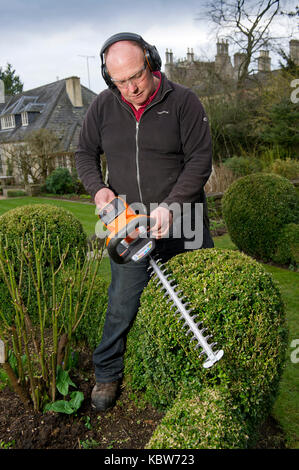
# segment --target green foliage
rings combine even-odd
[[[248,430],[244,418],[240,413],[239,407],[232,399],[230,393],[226,390],[222,390],[218,387],[206,387],[199,394],[189,397],[181,397],[176,400],[172,408],[169,409],[159,425],[154,432],[146,448],[153,449],[239,449],[247,447],[248,439]]]
[[[33,249],[33,241],[32,234],[34,230],[37,247],[41,244],[44,239],[46,230],[49,241],[52,248],[52,255],[55,267],[59,261],[61,254],[68,249],[67,259],[72,258],[75,251],[84,252],[86,245],[86,236],[81,223],[73,214],[65,209],[51,205],[45,204],[30,204],[7,211],[0,218],[0,236],[7,243],[9,255],[17,252],[17,246],[22,238],[29,251]],[[43,260],[46,266],[49,259],[49,252],[45,252]]]
[[[279,145],[283,151],[291,151],[297,154],[299,139],[297,130],[299,119],[299,110],[298,103],[292,102],[291,97],[292,89],[290,85],[293,80],[297,78],[298,73],[294,70],[288,70],[284,69],[268,76],[267,80],[257,93],[255,113],[252,117],[253,131],[253,135],[259,145],[263,147],[271,147]]]
[[[196,317],[195,322],[202,320],[209,331],[213,333],[213,338],[224,350],[224,357],[210,369],[204,369],[198,355],[199,351],[194,349],[194,343],[191,343],[171,306],[159,291],[154,278],[143,291],[139,312],[128,336],[125,373],[127,383],[134,391],[143,390],[145,398],[159,408],[170,408],[180,393],[196,396],[205,388],[218,385],[223,389],[230,390],[231,400],[238,405],[238,414],[246,420],[251,433],[269,412],[275,397],[284,362],[287,338],[284,309],[279,289],[260,264],[251,258],[237,251],[210,249],[205,249],[182,254],[170,259],[166,265],[178,285],[178,289],[183,291]]]
[[[299,266],[299,224],[290,223],[284,226],[281,230],[278,237],[276,244],[276,249],[272,257],[273,261],[280,264],[290,264],[294,266]]]
[[[9,255],[9,247],[0,237],[0,274],[8,292],[6,304],[11,303],[12,311],[0,305],[0,335],[9,357],[10,382],[26,407],[30,403],[37,412],[50,401],[55,402],[56,387],[62,396],[67,394],[69,385],[73,385],[66,373],[70,363],[70,354],[75,332],[88,308],[102,253],[97,257],[85,258],[83,264],[77,250],[72,263],[66,264],[67,249],[61,253],[59,265],[55,267],[52,255],[53,251],[46,234],[40,245],[36,243],[34,230],[32,236],[33,247],[30,251],[21,240],[15,256],[13,252]],[[80,392],[71,394],[71,401],[66,403],[54,403],[53,407],[66,407],[64,412],[69,413],[79,407],[84,397]],[[44,255],[46,246],[50,254],[48,258],[49,266],[45,266]]]
[[[75,192],[76,188],[76,185],[68,169],[66,168],[57,168],[47,177],[46,182],[46,188],[47,192],[55,194],[69,194]]]
[[[74,340],[88,345],[93,350],[99,343],[101,338],[103,326],[105,318],[105,313],[107,308],[108,296],[108,281],[105,280],[101,274],[97,274],[94,280],[93,289],[90,294],[88,306],[89,306],[74,333]],[[88,294],[88,284],[82,280],[82,282],[75,282],[75,283],[72,295],[72,302],[78,302],[79,311],[81,311]],[[63,291],[64,287],[69,281],[69,279],[76,279],[76,274],[74,268],[70,266],[60,274],[57,288],[57,292]]]
[[[62,208],[46,204],[33,204],[15,208],[4,213],[0,218],[0,238],[7,248],[7,255],[9,260],[18,259],[18,255],[21,245],[22,240],[25,248],[30,252],[34,251],[33,235],[34,233],[35,243],[38,247],[44,244],[44,249],[41,264],[44,270],[45,277],[44,282],[47,285],[49,279],[46,272],[52,261],[55,269],[59,266],[62,254],[65,253],[65,262],[73,262],[76,250],[82,262],[86,248],[86,236],[80,221],[70,212]],[[21,259],[14,264],[14,273],[18,280],[21,266],[22,266],[24,278],[23,280],[24,296],[30,302],[32,319],[37,315],[37,305],[34,306],[35,300],[32,283],[26,266]],[[3,281],[2,275],[0,272],[0,301],[3,308],[12,313],[14,312],[14,308],[7,287]],[[47,240],[45,240],[45,233],[47,233]]]
[[[271,173],[277,174],[291,180],[294,180],[299,178],[299,161],[290,158],[284,159],[286,160],[277,159],[272,163],[270,168],[269,169]]]
[[[223,216],[232,241],[242,251],[250,255],[266,260],[271,260],[275,251],[278,237],[280,231],[286,224],[299,222],[299,198],[293,185],[286,179],[277,175],[257,173],[255,174],[246,176],[235,181],[226,191],[222,199]]]
[[[7,63],[6,69],[5,70],[0,67],[0,79],[3,80],[5,89],[5,95],[15,95],[22,92],[23,90],[23,84],[20,79],[21,78],[17,75],[16,75],[15,71],[10,63]]]
[[[11,190],[7,190],[7,197],[20,197],[25,196],[27,195],[25,190],[15,190],[9,189]]]
[[[299,143],[299,134],[294,130],[298,128],[299,120],[299,107],[290,100],[288,96],[287,98],[282,98],[280,102],[272,104],[268,111],[268,122],[265,126],[261,134],[261,138],[265,143],[282,145],[287,148],[296,148]]]
[[[253,119],[257,101],[254,96],[242,96],[242,94],[236,94],[224,93],[226,94],[208,97],[203,100],[205,108],[209,118],[213,144],[213,160],[217,162],[228,158],[232,155],[241,153],[239,151],[250,152],[255,147],[257,138],[254,136]]]
[[[44,408],[44,412],[51,411],[68,414],[71,414],[77,411],[80,407],[84,399],[83,393],[79,391],[75,391],[70,393],[70,400],[58,400],[54,402],[47,404]],[[69,386],[77,387],[72,381],[69,376],[69,371],[63,370],[61,366],[58,366],[57,369],[56,383],[57,389],[61,395],[66,397],[69,393]]]
[[[259,159],[252,157],[239,156],[235,156],[228,159],[224,162],[225,167],[229,168],[233,173],[237,177],[241,177],[253,173],[260,172],[262,169],[262,165]]]

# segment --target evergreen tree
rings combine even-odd
[[[4,83],[5,91],[5,95],[15,95],[22,92],[23,90],[23,84],[21,81],[19,76],[18,76],[10,63],[7,63],[6,69],[5,70],[0,67],[0,78]]]

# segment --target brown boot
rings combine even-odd
[[[114,406],[118,396],[119,386],[119,381],[104,383],[96,383],[92,391],[91,397],[92,407],[99,411],[104,411]]]

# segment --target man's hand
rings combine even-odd
[[[97,207],[100,210],[113,199],[116,197],[114,193],[108,188],[102,188],[102,189],[98,191],[95,195],[94,200]]]
[[[163,238],[168,232],[173,220],[171,210],[170,212],[167,208],[160,206],[159,206],[151,212],[150,217],[156,220],[155,224],[151,229],[151,235],[157,239]]]

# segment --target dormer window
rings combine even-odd
[[[16,127],[15,126],[15,117],[12,113],[11,115],[6,115],[2,117],[1,118],[1,126],[2,130],[4,129],[8,129]]]
[[[21,114],[22,126],[28,126],[28,113],[26,112],[22,112]]]

